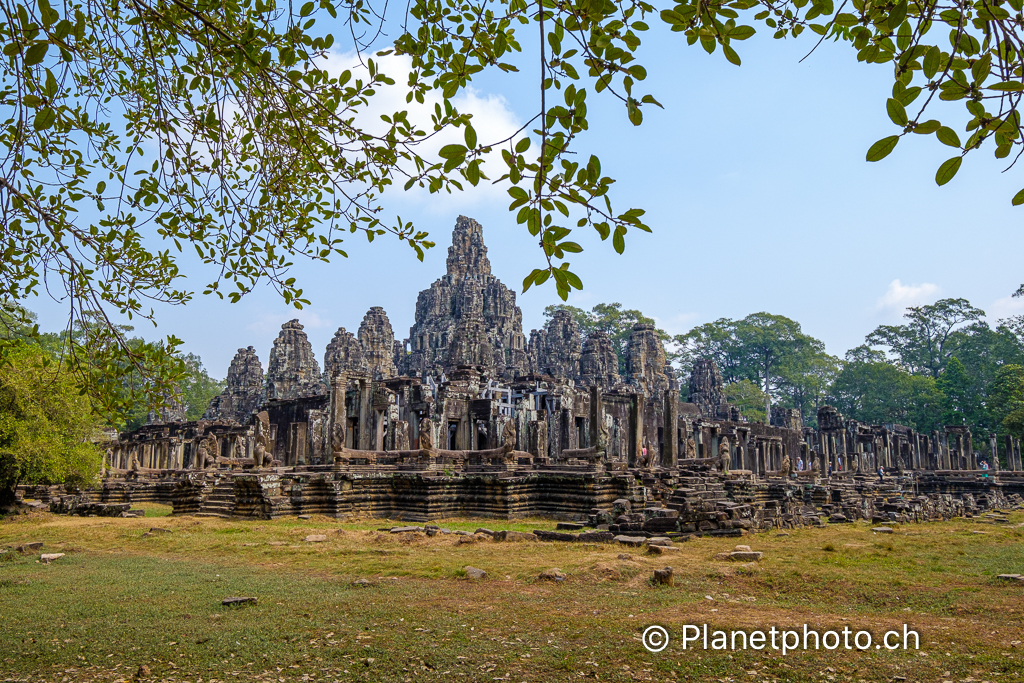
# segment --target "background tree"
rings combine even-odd
[[[885,347],[889,353],[903,368],[912,373],[928,374],[937,379],[955,351],[961,336],[954,333],[969,323],[979,322],[985,315],[983,311],[971,305],[965,298],[943,299],[929,305],[908,308],[904,316],[908,323],[897,326],[881,325],[866,337],[866,344]]]
[[[620,374],[625,374],[625,362],[628,340],[636,323],[656,324],[654,319],[646,316],[640,311],[635,309],[624,309],[622,304],[617,302],[609,304],[597,304],[589,311],[563,304],[547,306],[544,311],[545,319],[549,320],[558,309],[568,311],[573,317],[580,329],[583,340],[595,331],[601,331],[607,333],[618,357]],[[664,341],[670,338],[664,330],[656,328],[656,334]]]
[[[98,435],[101,423],[92,410],[91,404],[66,366],[52,361],[40,347],[24,342],[8,349],[8,362],[0,365],[0,510],[13,504],[15,487],[22,481],[44,484],[65,484],[81,486],[92,482],[100,466],[101,456],[98,448],[89,441]]]
[[[994,420],[1002,433],[1009,434],[1019,439],[1024,437],[1024,365],[1008,364],[999,368],[994,379],[989,391],[990,403],[989,407]]]
[[[689,375],[695,361],[706,358],[714,361],[722,375],[725,384],[741,381],[747,376],[742,367],[742,353],[736,338],[737,321],[722,318],[715,321],[698,326],[686,333],[673,337],[675,357],[678,361],[682,375]]]
[[[768,399],[761,388],[748,379],[743,379],[724,385],[726,400],[737,407],[742,415],[751,421],[767,423],[768,419],[764,409]]]
[[[676,352],[685,375],[690,371],[695,360],[708,357],[716,362],[726,384],[748,380],[758,386],[764,395],[764,413],[770,417],[770,407],[773,396],[779,400],[788,394],[801,402],[793,405],[803,410],[820,389],[818,381],[826,381],[833,363],[825,353],[823,343],[802,333],[799,323],[782,316],[762,312],[752,314],[740,320],[721,319],[697,327],[685,334],[675,336]]]
[[[816,339],[808,337],[808,340],[783,368],[780,376],[779,391],[783,405],[800,410],[805,425],[817,428],[817,410],[826,403],[829,389],[834,382],[842,366],[841,360],[827,353],[823,343]]]
[[[936,381],[929,376],[913,375],[883,359],[877,351],[873,355],[868,347],[858,347],[847,354],[847,358],[828,391],[827,400],[847,417],[872,424],[902,424],[926,433],[942,426],[947,397],[936,387]]]
[[[936,381],[936,386],[946,397],[946,409],[943,415],[943,423],[951,425],[975,425],[984,429],[988,422],[986,408],[977,390],[976,382],[956,356],[951,356],[943,373]]]

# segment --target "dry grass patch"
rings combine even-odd
[[[198,518],[86,519],[37,514],[0,521],[0,547],[38,540],[66,557],[48,566],[36,563],[36,557],[8,553],[0,567],[0,677],[46,681],[126,681],[144,664],[154,680],[204,680],[535,681],[588,679],[622,681],[733,680],[937,680],[1021,681],[1023,588],[995,582],[995,573],[1024,572],[1024,529],[986,526],[987,534],[972,534],[979,524],[965,521],[898,528],[893,536],[874,536],[867,525],[856,524],[730,539],[700,539],[678,545],[678,553],[654,557],[613,545],[564,543],[498,543],[488,538],[460,545],[452,535],[390,534],[376,530],[391,523],[373,519],[342,523],[325,517],[257,522]],[[676,641],[660,654],[648,654],[638,642],[643,629],[656,622],[678,635],[686,623],[745,630],[800,626],[867,629],[879,633],[906,623],[923,634],[920,652],[814,652],[808,653],[683,651]],[[445,520],[440,526],[472,532],[477,528],[554,529],[553,521]],[[741,542],[765,553],[763,562],[749,566],[712,560]],[[676,588],[650,586],[652,570],[667,565],[675,569]],[[219,600],[230,595],[257,595],[256,607],[222,608]],[[538,573],[555,566],[568,576],[564,582],[538,581]],[[489,578],[478,582],[464,578],[466,565],[485,569]],[[142,537],[151,526],[167,527],[172,533]],[[304,542],[310,534],[325,534],[326,542]]]

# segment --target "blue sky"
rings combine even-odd
[[[654,234],[631,233],[623,256],[584,229],[577,240],[587,249],[571,261],[585,285],[568,303],[583,307],[614,301],[641,310],[673,334],[721,317],[736,318],[762,310],[791,317],[840,356],[879,324],[898,322],[905,307],[949,296],[967,298],[994,319],[1024,311],[1024,303],[1008,297],[1024,280],[1015,255],[1022,249],[1021,208],[1011,208],[1010,199],[1024,184],[1024,175],[1015,169],[1006,173],[988,148],[970,155],[954,181],[940,188],[933,181],[935,169],[954,152],[931,137],[904,139],[888,158],[874,165],[863,160],[874,140],[898,132],[884,112],[892,81],[889,66],[857,64],[853,50],[843,45],[826,44],[801,64],[813,36],[778,42],[762,32],[740,46],[741,68],[727,63],[719,51],[710,56],[666,30],[652,30],[638,56],[650,75],[643,85],[666,109],[645,108],[645,124],[635,129],[615,101],[590,95],[591,130],[581,139],[580,153],[599,153],[605,173],[617,179],[613,194],[617,208],[643,207]],[[370,244],[355,235],[347,245],[350,257],[330,264],[300,264],[293,270],[313,305],[297,312],[264,287],[234,305],[199,294],[187,307],[158,310],[160,328],[141,326],[136,331],[149,338],[171,333],[185,339],[185,349],[199,354],[212,375],[222,378],[237,348],[253,345],[265,365],[280,324],[296,316],[305,326],[319,359],[338,326],[355,331],[369,306],[383,305],[400,340],[412,325],[416,294],[442,274],[452,228],[459,213],[482,222],[494,274],[519,292],[523,277],[543,260],[534,240],[515,222],[502,187],[489,187],[459,196],[394,192],[385,209],[428,230],[437,244],[420,264],[407,246],[385,238]],[[478,127],[497,134],[526,120],[537,106],[533,53],[521,74],[481,79],[462,103],[477,114]],[[543,325],[543,307],[559,302],[553,287],[544,286],[519,296],[526,331]],[[46,330],[63,326],[63,306],[40,299],[29,302]],[[201,290],[210,272],[188,266],[192,289]],[[958,110],[935,111],[957,121]]]

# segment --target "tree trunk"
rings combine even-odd
[[[0,487],[0,514],[13,511],[16,506],[16,491],[14,487],[8,488]]]

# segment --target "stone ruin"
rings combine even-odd
[[[595,332],[584,339],[570,313],[559,311],[526,342],[515,294],[492,274],[480,224],[459,216],[448,253],[447,273],[419,294],[409,338],[398,342],[384,309],[371,307],[354,335],[341,327],[325,350],[323,373],[299,321],[285,323],[271,350],[265,377],[253,347],[239,350],[228,373],[227,385],[199,421],[163,420],[120,436],[107,453],[101,503],[150,499],[173,503],[176,513],[269,517],[306,512],[434,518],[455,515],[500,516],[544,515],[584,519],[622,532],[728,533],[774,525],[899,514],[901,518],[959,514],[1000,504],[1024,491],[1019,441],[989,442],[1007,453],[1008,470],[980,472],[968,428],[953,426],[926,436],[899,425],[870,425],[849,420],[827,405],[818,412],[818,430],[805,427],[798,411],[773,409],[769,424],[748,421],[726,399],[720,372],[711,360],[697,360],[688,381],[688,401],[681,400],[678,383],[653,325],[635,324],[625,349],[624,374],[608,334]],[[890,479],[878,482],[879,466]]]

